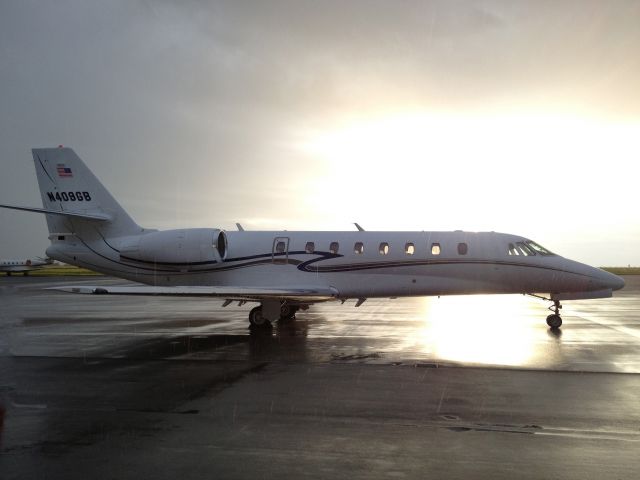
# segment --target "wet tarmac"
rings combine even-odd
[[[318,305],[269,331],[250,331],[247,316],[250,305],[222,308],[219,300],[92,296],[73,295],[43,290],[52,285],[121,283],[109,278],[0,278],[0,475],[1,479],[44,478],[603,478],[638,478],[640,461],[640,276],[630,276],[615,298],[564,303],[562,331],[552,333],[545,324],[547,302],[520,296],[486,296],[369,300],[356,309],[353,302]]]

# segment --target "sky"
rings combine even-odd
[[[30,148],[63,145],[73,148],[139,224],[149,228],[208,227],[234,229],[236,222],[255,230],[353,230],[355,221],[368,230],[441,230],[498,231],[524,235],[566,257],[598,266],[640,265],[638,194],[640,145],[640,1],[425,1],[108,1],[0,1],[0,203],[41,206]],[[0,210],[0,259],[42,256],[48,244],[45,220],[37,214]]]

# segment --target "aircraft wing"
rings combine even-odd
[[[215,286],[189,286],[161,287],[141,285],[109,286],[71,286],[49,287],[48,289],[71,293],[101,295],[129,295],[152,296],[199,297],[216,297],[228,300],[249,301],[284,300],[311,303],[326,301],[336,299],[340,293],[333,287],[303,287],[281,288],[249,287]]]

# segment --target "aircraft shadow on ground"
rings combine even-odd
[[[254,360],[258,359],[267,361],[290,360],[304,360],[308,333],[308,325],[306,321],[291,320],[286,322],[276,322],[272,327],[247,328],[247,334],[229,333],[209,333],[163,336],[156,338],[151,338],[119,348],[115,351],[106,351],[100,356],[144,360],[192,359],[197,360]]]

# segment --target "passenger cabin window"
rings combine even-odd
[[[389,244],[385,242],[381,242],[379,246],[379,253],[382,255],[387,255],[389,252]]]
[[[305,252],[309,254],[313,254],[315,251],[315,246],[314,242],[307,242],[305,246]]]
[[[362,242],[356,242],[354,246],[354,253],[359,254],[363,254],[364,252],[364,246]]]
[[[457,248],[458,250],[458,254],[461,255],[466,255],[468,252],[468,245],[465,243],[459,243]]]
[[[284,241],[278,241],[276,245],[276,253],[284,253],[286,249],[286,246]]]
[[[337,242],[331,242],[330,247],[329,249],[331,254],[337,254],[339,250],[339,243]]]
[[[414,244],[409,242],[405,244],[405,253],[408,255],[413,255],[415,252],[415,248]]]
[[[433,255],[440,255],[441,251],[441,247],[439,243],[433,243],[431,249],[432,256]]]

